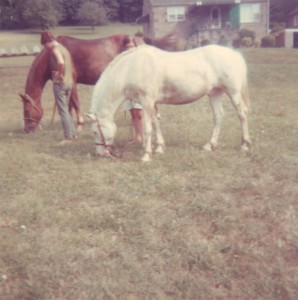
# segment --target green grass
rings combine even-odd
[[[17,92],[23,91],[28,68],[0,69],[1,85],[0,120],[0,198],[0,299],[166,299],[298,299],[298,220],[297,215],[298,183],[298,141],[297,104],[298,50],[274,49],[250,49],[243,52],[248,62],[251,101],[250,128],[253,145],[248,153],[240,152],[240,124],[228,99],[224,104],[225,116],[218,150],[210,154],[200,149],[208,139],[212,128],[212,113],[207,100],[183,106],[160,106],[162,128],[166,143],[165,155],[155,157],[149,165],[140,163],[141,150],[137,147],[122,148],[128,137],[130,118],[120,109],[116,116],[118,131],[116,142],[121,158],[113,160],[95,158],[93,140],[88,126],[84,127],[77,142],[63,147],[57,145],[62,133],[59,117],[50,125],[53,106],[51,84],[46,86],[43,96],[45,115],[43,121],[44,130],[30,135],[23,134],[21,129],[22,107]],[[80,85],[79,90],[83,113],[89,109],[92,87]]]

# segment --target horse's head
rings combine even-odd
[[[106,120],[102,119],[101,120],[95,115],[91,114],[87,114],[88,117],[92,120],[91,129],[95,139],[96,151],[96,155],[100,156],[101,157],[108,157],[113,156],[112,152],[113,148],[114,139],[117,129],[116,125],[113,121],[105,119]]]
[[[21,94],[19,94],[23,103],[24,119],[24,133],[28,133],[32,132],[36,130],[43,115],[43,110],[40,104],[40,101],[37,101],[31,98],[29,95],[19,93]]]
[[[170,51],[182,51],[186,49],[186,42],[184,38],[174,31],[173,31],[159,38],[155,39],[144,36],[145,37],[136,36],[139,42],[141,38],[145,44],[154,46],[163,50]]]

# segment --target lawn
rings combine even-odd
[[[293,300],[298,298],[298,105],[298,51],[282,49],[247,49],[242,52],[248,63],[251,108],[249,123],[253,145],[247,153],[239,151],[241,135],[239,121],[229,100],[224,101],[225,116],[218,150],[211,153],[201,150],[211,133],[213,119],[207,98],[195,103],[182,106],[160,106],[161,124],[166,144],[165,155],[155,156],[150,164],[140,163],[141,149],[136,146],[122,147],[129,137],[130,119],[120,108],[116,115],[118,129],[116,143],[120,159],[101,159],[94,156],[94,145],[88,124],[84,127],[76,143],[62,147],[57,142],[63,137],[58,115],[52,124],[53,99],[50,82],[43,92],[44,117],[42,123],[44,129],[28,136],[22,132],[22,105],[17,92],[23,92],[29,66],[35,57],[22,57],[18,63],[0,60],[1,93],[0,112],[0,250],[0,300],[104,299],[268,299]],[[56,28],[55,33],[91,38],[121,32],[134,33],[140,29],[134,27],[97,28],[94,34],[87,28]],[[16,43],[39,42],[39,32],[0,32],[0,41],[10,34]],[[79,85],[82,112],[88,111],[93,87]],[[4,64],[26,65],[27,67],[3,68]]]

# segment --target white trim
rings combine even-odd
[[[240,4],[240,23],[257,23],[261,21],[261,4],[259,3],[242,3],[244,4]]]
[[[172,7],[167,7],[167,21],[170,22],[181,22],[185,21],[185,17],[186,11],[185,6],[174,6]]]
[[[298,26],[298,14],[294,16],[293,19],[293,26]]]

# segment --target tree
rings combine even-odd
[[[76,24],[78,21],[78,12],[81,6],[84,2],[84,0],[62,0],[62,9],[63,23],[68,24]]]
[[[50,27],[58,25],[61,18],[61,14],[58,9],[57,4],[57,0],[22,0],[22,20],[30,27]]]
[[[103,6],[105,7],[107,18],[110,20],[119,20],[119,15],[120,5],[119,1],[115,0],[104,0],[103,2]]]
[[[22,3],[16,0],[0,0],[0,9],[1,17],[0,15],[1,23],[1,28],[10,29],[15,28],[19,28],[21,25],[22,20],[21,19],[21,5]]]
[[[106,13],[103,7],[99,5],[99,3],[88,1],[82,4],[78,12],[78,17],[82,23],[83,24],[91,26],[92,31],[94,31],[94,27],[97,25],[102,25],[107,23],[107,18]]]
[[[121,1],[120,12],[120,17],[122,22],[135,22],[137,18],[141,16],[142,14],[142,12],[143,0],[123,0]]]

